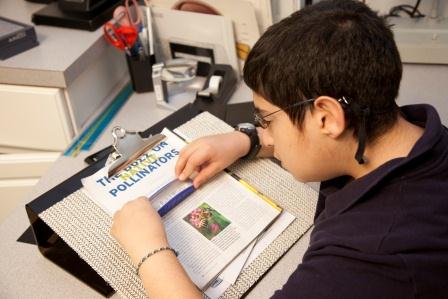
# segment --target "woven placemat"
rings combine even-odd
[[[124,298],[147,298],[143,285],[139,277],[135,273],[135,267],[128,256],[114,239],[110,235],[110,228],[113,220],[80,190],[78,190],[43,212],[38,216],[52,229],[85,261]],[[254,161],[240,161],[228,168],[234,172],[267,196],[273,199],[282,207],[296,218],[286,230],[278,237],[247,267],[243,270],[236,282],[227,289],[221,298],[240,298],[312,225],[318,193],[309,186],[298,182],[287,172],[278,165],[268,159],[259,159]],[[208,113],[204,112],[181,126],[175,131],[191,140],[202,136],[233,131],[232,127]]]

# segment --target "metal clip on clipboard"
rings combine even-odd
[[[105,167],[107,171],[108,178],[123,169],[142,154],[155,146],[166,138],[166,136],[162,134],[151,135],[147,138],[143,138],[135,131],[128,131],[119,126],[115,126],[112,130],[112,135],[114,139],[112,147],[113,147],[113,151],[109,155],[106,162]]]

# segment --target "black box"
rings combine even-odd
[[[71,0],[59,0],[58,2],[60,10],[71,12],[90,12],[95,10],[98,8],[108,0],[79,0],[75,1]]]
[[[110,20],[113,16],[113,12],[115,8],[123,3],[123,0],[107,0],[97,7],[92,11],[64,11],[60,9],[58,2],[53,2],[32,14],[32,22],[37,25],[44,25],[85,30],[94,31],[100,27],[106,22]]]
[[[37,37],[33,26],[25,24],[6,18],[0,17],[0,59],[3,60],[22,52],[34,47],[38,45]]]
[[[154,91],[154,88],[152,78],[152,66],[155,62],[155,55],[146,55],[142,57],[126,55],[126,59],[131,79],[132,86],[134,91],[138,93]]]

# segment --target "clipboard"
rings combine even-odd
[[[30,224],[30,228],[22,235],[21,240],[29,239],[26,243],[35,243],[40,251],[44,256],[88,285],[103,295],[109,297],[115,292],[111,286],[103,279],[72,249],[39,217],[39,214],[60,201],[66,196],[74,192],[82,187],[81,179],[95,173],[105,165],[107,158],[113,150],[112,145],[100,151],[88,156],[85,160],[88,166],[65,181],[40,196],[29,203],[25,206]],[[209,107],[211,104],[207,102],[199,105],[196,103],[184,105],[185,106],[139,134],[142,138],[146,138],[151,135],[159,132],[165,127],[172,130],[191,119],[203,111],[198,107]],[[234,122],[248,122],[252,116],[253,106],[252,102],[228,105],[223,105],[218,102],[221,110],[218,114],[226,119],[231,119],[231,125]],[[223,91],[227,97],[230,97],[230,91]],[[219,111],[218,107],[213,111]],[[231,114],[226,114],[228,110]]]
[[[104,166],[112,148],[109,147],[101,152],[101,156],[97,157],[89,166],[77,173],[67,180],[63,182],[26,205],[26,210],[31,226],[32,231],[39,251],[47,258],[85,283],[103,295],[109,297],[115,292],[111,286],[102,278],[71,248],[66,244],[62,238],[51,229],[38,215],[60,201],[66,196],[74,192],[82,187],[81,179],[93,174]],[[194,104],[187,104],[185,106],[140,134],[143,137],[160,132],[162,128],[166,127],[170,129],[174,129],[201,112]]]
[[[40,251],[48,258],[105,296],[111,296],[115,290],[95,271],[102,270],[94,259],[114,261],[118,256],[108,257],[108,248],[103,249],[104,245],[110,246],[106,239],[111,239],[107,225],[95,222],[95,230],[102,230],[102,236],[83,228],[84,222],[88,222],[89,218],[96,217],[95,211],[89,211],[97,206],[91,200],[81,196],[77,189],[81,186],[80,179],[93,173],[104,166],[104,158],[83,170],[67,181],[61,184],[27,205],[27,210]],[[239,298],[243,296],[312,225],[318,193],[309,186],[297,182],[285,171],[268,159],[260,159],[256,161],[241,161],[231,166],[230,170],[269,197],[279,201],[284,209],[296,216],[296,220],[278,237],[246,268],[242,271],[237,281],[227,288],[221,298]],[[125,298],[146,298],[143,287],[130,264],[129,257],[120,256],[119,263],[110,264],[106,271],[115,278],[108,277],[116,290]],[[197,109],[190,107],[183,107],[187,109],[193,109],[193,119],[176,128],[183,134],[193,139],[205,134],[215,134],[232,131],[232,127],[208,113],[194,114]],[[70,246],[75,247],[80,245],[89,247],[91,258],[85,262],[77,255],[87,248],[78,248],[76,253]],[[84,241],[83,236],[92,233],[93,238],[99,237],[98,242],[92,245],[86,243],[96,240],[91,238],[89,242]],[[69,222],[74,227],[66,227],[70,232],[61,231],[67,243],[55,232],[67,229],[64,225]],[[282,190],[277,189],[280,182],[282,186]],[[78,244],[73,243],[73,239],[78,239]],[[98,206],[95,210],[102,210]],[[72,220],[73,216],[78,219]],[[115,275],[118,271],[120,275]],[[68,194],[72,194],[64,198]]]

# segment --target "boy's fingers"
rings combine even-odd
[[[198,141],[196,140],[184,146],[180,151],[180,156],[188,156],[198,148]]]
[[[200,170],[197,176],[194,178],[193,183],[195,188],[199,188],[201,185],[207,181],[217,173],[219,169],[218,170],[218,166],[214,163],[212,164],[210,164]]]
[[[187,145],[187,146],[183,148],[180,152],[179,157],[176,163],[175,168],[175,175],[178,176],[179,176],[184,169],[187,162],[191,155],[195,153],[196,149],[197,148],[193,145]]]
[[[179,157],[176,163],[175,168],[175,175],[178,177],[183,170],[186,164],[187,160],[188,159],[184,156],[179,156]]]
[[[201,148],[197,141],[193,141],[192,143],[188,144],[181,149],[179,155],[178,161],[176,164],[175,171],[176,175],[179,175],[185,166],[186,163],[191,155]]]
[[[190,156],[188,160],[187,159],[186,164],[180,174],[179,177],[180,180],[184,180],[186,179],[196,170],[205,162],[205,156],[200,154],[201,153],[197,153],[195,154]]]

